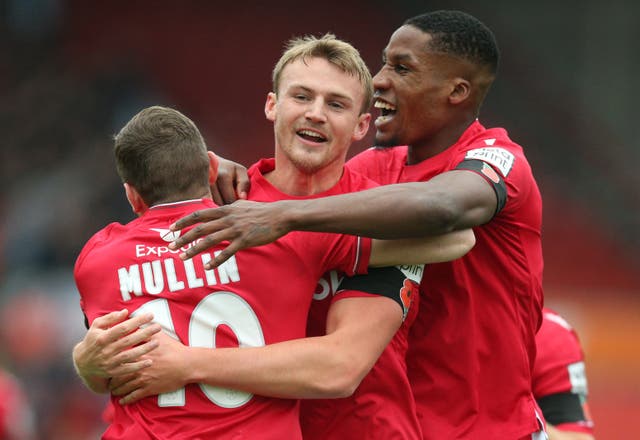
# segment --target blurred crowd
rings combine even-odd
[[[293,28],[332,30],[343,38],[348,29],[358,35],[352,13],[335,16],[327,7],[315,24],[288,19],[287,12],[307,5],[267,5],[273,35],[263,36],[258,25],[265,15],[238,5],[236,21],[222,13],[217,3],[188,14],[195,22],[175,19],[181,10],[174,1],[160,2],[168,12],[161,17],[160,6],[141,5],[130,19],[128,33],[124,33],[125,7],[135,1],[101,5],[69,0],[0,0],[0,52],[5,62],[0,63],[0,127],[4,136],[0,150],[0,405],[0,432],[7,417],[25,429],[18,439],[81,440],[98,438],[103,426],[101,415],[107,398],[89,393],[75,376],[70,351],[85,329],[72,274],[73,262],[85,241],[111,220],[125,222],[133,218],[113,165],[111,136],[142,106],[168,101],[156,99],[149,75],[122,61],[107,60],[100,68],[87,68],[61,43],[72,40],[64,23],[74,5],[86,35],[99,35],[94,40],[105,43],[96,23],[118,30],[111,34],[141,38],[136,56],[156,52],[155,72],[166,71],[171,63],[184,66],[174,88],[187,97],[197,122],[230,137],[211,144],[218,150],[245,136],[230,158],[250,162],[259,156],[243,146],[261,147],[250,135],[261,127],[247,127],[250,111],[260,120],[268,73],[284,39],[301,32]],[[640,150],[633,148],[638,124],[633,124],[634,89],[596,86],[604,78],[610,83],[629,83],[633,69],[611,72],[610,66],[635,65],[632,32],[638,32],[634,23],[623,21],[601,27],[608,31],[597,35],[603,50],[586,50],[592,26],[566,33],[568,15],[578,24],[605,21],[598,2],[590,1],[584,9],[553,2],[554,15],[537,3],[526,6],[497,1],[489,14],[501,27],[505,63],[485,112],[513,130],[512,135],[526,145],[545,198],[545,276],[548,298],[588,305],[585,293],[592,292],[593,316],[605,323],[593,331],[595,319],[583,319],[593,373],[597,373],[600,358],[603,378],[621,377],[606,360],[614,359],[636,377],[637,351],[618,344],[620,321],[629,325],[629,340],[638,326],[637,313],[625,305],[636,298],[640,204],[634,160]],[[354,9],[379,8],[379,23],[372,15],[359,20],[367,26],[353,42],[378,59],[382,43],[372,42],[383,26],[395,27],[396,22],[382,5],[401,17],[420,12],[424,5],[408,1],[363,3]],[[592,374],[600,426],[605,426],[605,405],[598,407],[598,387],[609,392],[614,387]],[[274,51],[259,50],[249,56],[241,51],[254,42],[256,32]],[[612,279],[620,279],[619,295],[608,303],[612,312],[605,314],[600,301],[611,293]],[[231,86],[213,75],[258,78]],[[141,18],[155,20],[157,28],[148,43]],[[609,11],[619,18],[632,17],[630,5]],[[183,49],[186,29],[192,31],[190,52]],[[619,319],[619,309],[628,310],[631,319]],[[329,27],[341,19],[349,24],[337,29]],[[172,61],[164,55],[170,52],[185,56]],[[581,203],[571,210],[566,195]],[[214,97],[215,111],[207,111],[212,102],[200,96]],[[637,396],[629,399],[628,408],[637,408]],[[608,119],[594,116],[602,106]],[[613,238],[622,245],[609,252]],[[96,11],[91,22],[81,15]],[[638,391],[624,382],[619,389]],[[201,62],[206,49],[210,63]],[[400,3],[412,12],[399,12]],[[612,409],[612,421],[621,411]],[[233,60],[221,66],[219,59]],[[257,98],[247,92],[256,88]]]
[[[109,219],[126,221],[132,217],[113,167],[111,136],[120,122],[120,112],[125,112],[132,97],[131,91],[140,89],[133,78],[120,76],[114,71],[95,76],[76,71],[56,44],[56,29],[36,35],[24,32],[15,22],[3,21],[0,33],[0,44],[4,58],[12,61],[0,67],[0,124],[3,134],[3,144],[0,150],[0,220],[0,439],[7,420],[16,432],[10,439],[88,440],[98,438],[102,428],[101,414],[107,398],[94,395],[84,388],[74,373],[70,355],[72,345],[84,332],[83,318],[72,277],[72,266],[79,250],[86,240]],[[4,1],[1,6],[6,12],[16,5]]]

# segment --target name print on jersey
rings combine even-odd
[[[175,292],[190,288],[195,288],[220,284],[226,284],[239,281],[240,277],[235,255],[216,268],[209,270],[204,270],[204,265],[212,259],[211,253],[203,253],[193,259],[183,261],[173,257],[153,260],[118,268],[117,273],[122,299],[129,302],[132,298],[132,294],[136,296],[149,295],[157,295],[164,292]],[[157,248],[141,245],[136,245],[136,257],[150,255],[141,251],[145,248],[146,250],[153,249],[156,255],[163,255]],[[199,258],[202,264],[193,263],[195,258]],[[183,270],[177,271],[176,265],[182,266]],[[218,255],[221,251],[215,251],[214,256]],[[177,275],[184,273],[184,277]]]

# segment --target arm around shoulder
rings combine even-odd
[[[412,239],[386,240],[373,240],[369,266],[378,267],[402,264],[429,264],[450,261],[462,257],[472,249],[475,244],[475,235],[470,228],[436,236]]]

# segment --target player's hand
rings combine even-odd
[[[83,340],[74,347],[73,358],[78,374],[82,377],[88,377],[92,376],[105,377],[127,374],[148,367],[150,362],[140,358],[156,348],[158,342],[151,340],[152,336],[162,329],[158,324],[150,324],[153,318],[153,314],[144,314],[128,319],[128,310],[123,310],[110,313],[94,320]]]
[[[272,242],[289,232],[285,223],[282,219],[282,212],[278,204],[283,202],[263,203],[245,201],[241,200],[222,207],[197,211],[179,220],[171,226],[172,231],[180,230],[193,224],[201,223],[176,239],[169,247],[173,249],[179,249],[190,243],[197,242],[180,254],[180,258],[188,259],[224,241],[229,241],[229,245],[204,266],[207,270],[218,266],[236,253],[240,249],[267,244]]]
[[[176,390],[186,385],[187,381],[185,374],[189,370],[188,359],[185,352],[186,348],[182,343],[161,331],[152,338],[158,343],[158,347],[144,357],[152,364],[148,367],[129,375],[112,378],[109,385],[110,392],[116,396],[122,396],[120,403],[124,405],[133,403],[146,397]]]
[[[250,181],[247,173],[247,169],[242,165],[227,159],[217,156],[218,160],[218,173],[216,183],[210,186],[214,202],[220,206],[232,203],[239,199],[246,199],[250,188]]]

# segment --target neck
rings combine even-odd
[[[203,198],[213,199],[209,188],[198,191],[194,191],[186,192],[182,194],[178,195],[174,195],[166,197],[155,202],[149,207],[156,206],[166,204],[177,203],[187,201],[205,199]]]
[[[409,145],[407,161],[409,165],[416,164],[435,156],[444,151],[456,143],[471,124],[475,121],[476,116],[459,121],[460,122],[454,124],[450,124],[437,132],[434,136]]]
[[[265,174],[265,178],[275,187],[280,191],[291,196],[308,196],[318,194],[326,191],[336,185],[342,176],[343,170],[343,166],[329,166],[317,171],[303,172],[289,162],[282,163],[276,157],[276,165],[273,171]]]

